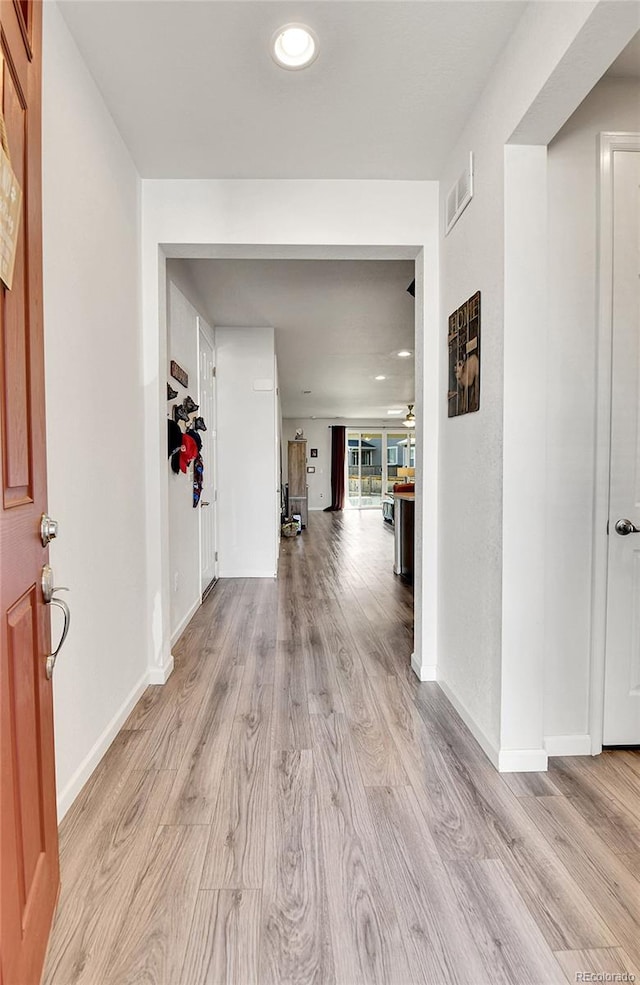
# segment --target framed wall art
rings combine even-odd
[[[478,291],[450,315],[448,321],[448,363],[449,367],[448,390],[448,414],[450,418],[477,411],[480,405],[480,360],[481,356],[480,343],[481,293]]]

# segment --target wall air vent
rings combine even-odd
[[[468,168],[462,173],[447,195],[446,206],[446,226],[445,235],[448,235],[473,197],[473,153],[470,151]]]

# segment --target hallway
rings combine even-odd
[[[62,890],[45,971],[46,985],[307,985],[430,985],[561,984],[582,972],[640,972],[640,753],[607,753],[600,757],[553,760],[548,774],[497,775],[436,684],[419,684],[409,667],[412,644],[412,592],[392,575],[393,538],[376,511],[312,514],[304,536],[282,541],[279,579],[220,581],[175,647],[175,670],[165,686],[149,688],[61,825]]]

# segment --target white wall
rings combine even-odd
[[[502,490],[504,237],[504,146],[529,100],[522,92],[530,85],[531,69],[541,52],[527,52],[524,40],[517,46],[525,59],[519,68],[508,51],[497,65],[493,83],[483,95],[444,171],[442,183],[442,203],[473,150],[475,175],[475,196],[451,233],[442,242],[442,321],[477,290],[481,291],[481,399],[479,412],[452,419],[442,418],[440,448],[440,526],[448,532],[442,543],[439,568],[441,582],[439,652],[439,675],[496,749],[500,744],[501,657],[502,645]],[[447,359],[441,357],[441,388],[446,388]]]
[[[500,767],[507,769],[546,769],[547,761],[543,740],[544,572],[545,433],[546,391],[546,334],[540,328],[547,301],[546,147],[512,144],[505,147],[504,192],[504,293],[502,477],[502,574]]]
[[[589,675],[594,454],[594,410],[596,398],[596,238],[597,134],[602,131],[640,131],[640,84],[631,80],[604,80],[595,87],[548,147],[549,249],[548,390],[546,532],[545,735],[553,738],[552,748],[558,749],[559,737],[584,737],[583,752],[588,752],[589,714]]]
[[[166,467],[169,485],[170,582],[171,586],[170,620],[171,640],[176,640],[199,605],[201,596],[200,573],[200,549],[199,510],[193,508],[193,465],[189,466],[186,473],[174,474],[167,459]],[[174,283],[169,273],[168,290],[168,355],[166,375],[172,386],[179,393],[173,402],[164,404],[171,414],[174,405],[182,402],[188,394],[198,403],[199,350],[198,341],[198,315],[195,308]],[[189,385],[187,389],[169,376],[169,363],[173,359],[188,373]]]
[[[60,521],[60,535],[50,548],[56,584],[70,586],[71,630],[55,669],[54,684],[57,783],[60,815],[65,812],[147,682],[145,554],[145,484],[139,293],[139,179],[128,153],[79,54],[55,3],[44,4],[43,134],[44,301],[49,499],[50,514]]]
[[[179,290],[195,309],[199,317],[207,324],[211,326],[211,331],[213,334],[213,328],[200,293],[198,288],[194,282],[189,265],[181,263],[177,261],[168,260],[166,266],[166,278],[168,283],[171,282]]]
[[[218,543],[220,577],[275,577],[277,568],[278,530],[277,526],[278,506],[276,457],[277,452],[274,329],[270,328],[232,328],[218,327],[216,331],[218,466]]]
[[[441,536],[438,671],[441,683],[496,763],[502,751],[524,753],[519,768],[525,768],[525,760],[541,769],[546,758],[542,746],[544,619],[542,586],[545,561],[540,549],[540,509],[532,519],[521,514],[529,504],[530,473],[524,468],[514,422],[526,422],[527,435],[535,444],[534,459],[539,462],[545,439],[545,418],[534,411],[540,395],[536,393],[528,423],[521,387],[504,385],[522,375],[522,340],[518,324],[517,294],[530,319],[532,305],[540,307],[539,321],[545,323],[544,301],[522,290],[523,269],[530,260],[539,284],[539,229],[529,258],[516,227],[517,195],[509,193],[510,215],[505,215],[505,189],[516,189],[522,157],[504,154],[508,141],[545,145],[631,36],[636,12],[627,4],[567,3],[528,6],[442,173],[442,201],[474,151],[475,197],[450,235],[442,238],[441,271],[442,339],[447,316],[478,289],[482,292],[482,329],[481,406],[478,413],[454,419],[441,418],[438,503]],[[543,214],[545,209],[544,181],[538,175],[530,191]],[[440,351],[440,390],[446,389],[447,364],[444,343]],[[505,264],[505,227],[512,237],[508,248],[514,263]],[[527,614],[521,624],[513,618],[512,601]],[[504,335],[515,331],[518,343],[504,347]],[[503,444],[505,420],[511,423],[508,447]],[[537,604],[526,611],[525,600],[531,592]],[[531,707],[537,708],[538,725],[532,730]],[[508,578],[511,596],[503,599],[503,585]],[[534,210],[529,208],[528,221],[535,222]],[[533,482],[538,489],[542,480],[536,475]]]

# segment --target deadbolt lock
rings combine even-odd
[[[54,520],[46,514],[43,513],[41,517],[40,530],[42,544],[45,548],[50,542],[58,536],[58,521]]]

